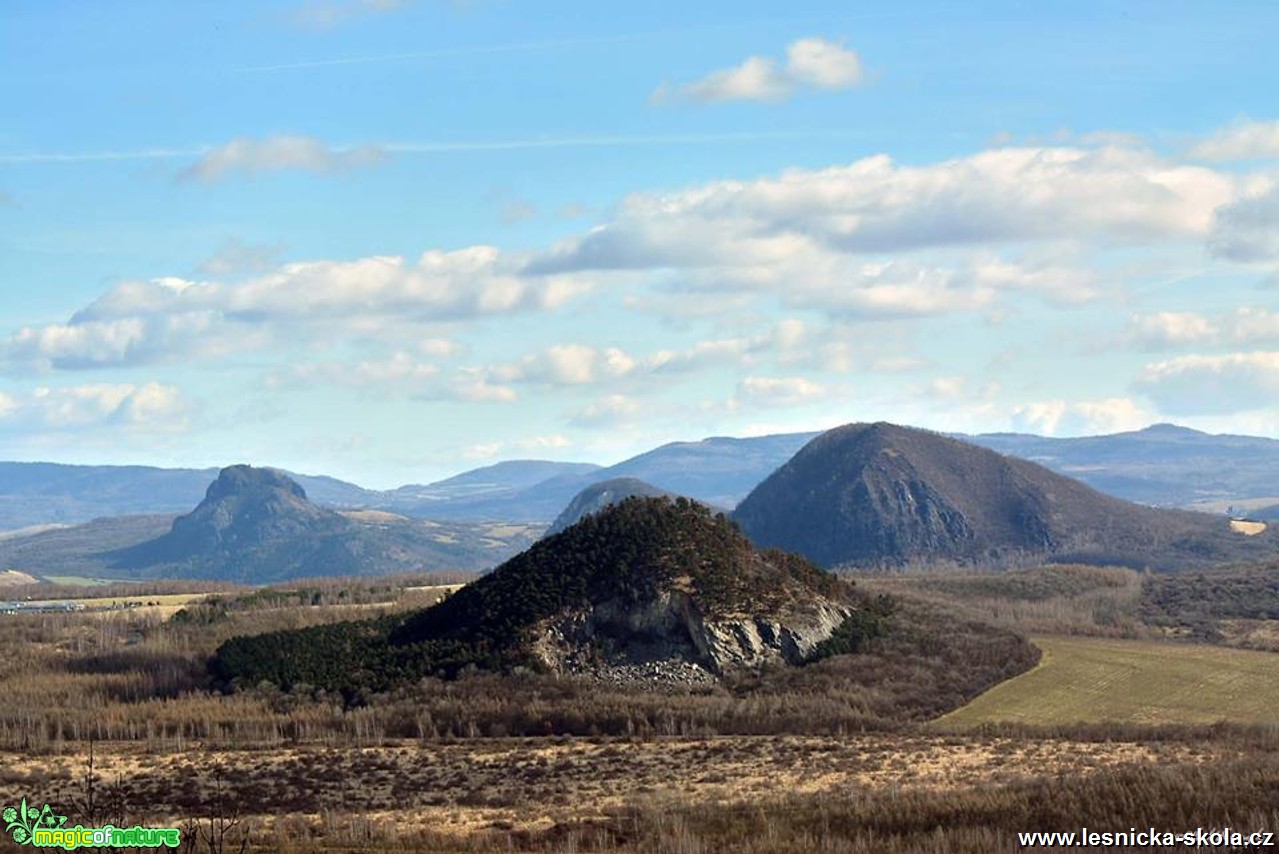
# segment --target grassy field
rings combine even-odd
[[[1084,723],[1117,722],[1143,724],[1279,723],[1279,654],[1182,643],[1091,638],[1046,637],[1034,640],[1045,652],[1041,663],[1033,670],[993,688],[965,706],[939,719],[943,725],[976,726],[992,722],[1051,726]]]

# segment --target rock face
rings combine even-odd
[[[846,425],[816,437],[748,496],[732,515],[755,544],[792,550],[824,566],[881,566],[941,560],[974,563],[1047,558],[1175,569],[1250,555],[1260,557],[1273,552],[1277,542],[1249,544],[1231,535],[1225,519],[1202,514],[1145,507],[1113,498],[1035,464],[927,431],[881,423]]]
[[[725,516],[686,499],[631,497],[591,515],[557,535],[549,537],[432,608],[411,617],[390,635],[391,644],[455,650],[459,644],[507,662],[527,661],[556,672],[592,675],[623,682],[636,672],[675,673],[675,681],[700,681],[689,674],[717,674],[769,664],[800,664],[859,606],[850,586],[795,555],[757,551]]]
[[[579,492],[555,520],[545,534],[549,536],[563,531],[588,515],[598,512],[627,498],[634,497],[668,497],[670,493],[636,478],[615,478],[589,486]]]
[[[613,599],[546,621],[534,648],[541,662],[551,671],[571,673],[591,672],[600,675],[638,665],[687,662],[719,675],[733,670],[780,663],[798,665],[807,660],[821,641],[826,640],[852,611],[852,606],[816,595],[801,607],[787,608],[777,613],[720,617],[707,616],[692,597],[679,590],[664,591],[642,605],[628,605]]]

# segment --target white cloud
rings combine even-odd
[[[142,385],[126,384],[96,384],[62,387],[41,387],[22,395],[0,394],[0,429],[31,432],[115,429],[168,432],[184,430],[188,424],[191,406],[176,387],[153,382]]]
[[[523,382],[561,386],[584,385],[628,375],[637,367],[635,360],[619,348],[600,348],[579,344],[551,345],[539,353],[527,356],[517,361],[485,369],[486,374],[501,382]]]
[[[1279,345],[1279,313],[1258,307],[1240,307],[1233,314],[1212,316],[1194,312],[1163,312],[1146,315],[1133,315],[1128,324],[1129,338],[1139,348],[1152,351],[1194,346],[1224,346],[1233,347]]]
[[[765,377],[754,376],[745,378],[738,384],[735,396],[731,405],[774,406],[792,406],[815,401],[827,396],[828,390],[824,386],[801,377]]]
[[[637,382],[662,376],[694,372],[715,366],[753,366],[771,355],[784,362],[796,360],[809,352],[811,334],[803,322],[787,318],[757,336],[699,341],[685,348],[656,350],[646,355],[636,355],[616,347],[599,347],[582,344],[557,344],[511,362],[476,368],[465,368],[462,372],[502,384],[529,384],[564,387],[615,384],[625,380]]]
[[[1068,402],[1063,400],[1053,400],[1033,402],[1018,406],[1013,410],[1012,425],[1014,430],[1045,435],[1089,435],[1119,432],[1138,429],[1151,423],[1155,418],[1132,399],[1116,397],[1097,401]]]
[[[66,369],[135,364],[200,355],[246,352],[267,342],[275,332],[291,340],[314,338],[330,342],[353,333],[376,339],[387,328],[418,336],[412,325],[554,308],[590,287],[582,276],[539,276],[519,273],[523,260],[507,257],[493,247],[476,246],[454,251],[427,251],[415,263],[394,255],[344,261],[313,261],[286,264],[266,274],[231,284],[170,278],[120,284],[62,323],[23,328],[0,340],[0,363]],[[453,346],[432,338],[425,347]]]
[[[1232,161],[1279,158],[1279,121],[1244,121],[1218,131],[1202,140],[1191,149],[1190,155],[1197,158],[1218,161]]]
[[[1208,343],[1218,338],[1220,331],[1217,324],[1200,314],[1193,312],[1160,312],[1155,314],[1131,316],[1128,324],[1129,338],[1142,349],[1153,350]]]
[[[788,62],[787,66],[788,76],[798,82],[825,89],[841,89],[854,86],[862,82],[863,72],[860,58],[856,52],[841,45],[819,38],[805,38],[791,43],[787,50]]]
[[[685,99],[697,102],[709,102],[743,100],[768,101],[783,100],[791,94],[792,83],[773,59],[762,57],[750,57],[737,66],[713,72],[701,79],[673,87],[663,84],[653,93],[652,100],[656,103],[677,99]]]
[[[615,219],[535,260],[533,269],[636,269],[768,266],[813,250],[839,254],[897,253],[916,249],[1007,242],[1085,240],[1102,245],[1144,244],[1204,237],[1211,231],[1215,209],[1235,198],[1241,180],[1206,168],[1169,163],[1147,152],[1122,149],[1008,148],[924,166],[901,166],[882,154],[841,166],[817,170],[793,169],[779,176],[748,181],[720,181],[671,193],[628,196]]]
[[[653,94],[651,100],[655,103],[680,100],[704,103],[747,100],[758,101],[779,101],[790,97],[797,88],[804,86],[833,90],[849,88],[860,83],[863,78],[861,61],[857,53],[839,44],[818,38],[805,38],[791,43],[787,49],[787,59],[784,67],[771,57],[753,56],[734,67],[713,72],[698,80],[672,86],[663,83]]]
[[[1254,351],[1216,355],[1187,355],[1147,365],[1136,380],[1135,387],[1154,401],[1161,411],[1174,415],[1210,415],[1275,409],[1279,398],[1279,351]]]
[[[179,179],[212,182],[232,177],[252,177],[260,174],[290,170],[329,173],[351,168],[376,164],[386,157],[385,151],[378,146],[370,145],[344,149],[334,148],[313,137],[279,135],[258,139],[243,137],[234,139],[206,153],[195,163],[180,173]]]

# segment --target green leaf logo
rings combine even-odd
[[[6,807],[0,815],[6,824],[6,832],[10,833],[14,841],[19,844],[28,844],[32,841],[34,830],[38,828],[55,829],[63,827],[67,819],[66,816],[56,814],[47,803],[40,809],[28,804],[24,797],[19,807]]]

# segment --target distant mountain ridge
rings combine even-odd
[[[882,423],[847,425],[821,434],[754,490],[732,515],[757,545],[794,551],[823,566],[893,566],[941,561],[989,563],[1031,558],[1181,569],[1227,560],[1271,556],[1279,547],[1273,531],[1249,538],[1233,533],[1224,517],[1171,509],[1157,509],[1120,500],[1033,463],[940,434]]]
[[[714,437],[698,441],[669,443],[611,466],[531,460],[508,461],[468,471],[437,482],[382,491],[370,490],[333,478],[293,475],[316,504],[338,508],[365,508],[448,521],[516,521],[549,524],[584,487],[619,477],[635,477],[661,489],[729,510],[818,433],[810,432],[745,438]],[[1279,504],[1279,440],[1248,436],[1212,435],[1164,423],[1134,432],[1079,438],[1052,438],[1013,433],[952,436],[990,449],[1031,460],[1114,496],[1154,506],[1195,506],[1220,512],[1239,501],[1258,508]],[[163,469],[140,466],[73,466],[45,463],[0,463],[0,531],[44,524],[81,522],[104,516],[185,512],[199,501],[217,469]]]
[[[1163,506],[1217,508],[1238,500],[1279,496],[1279,439],[1227,434],[1211,434],[1163,422],[1140,430],[1100,436],[1065,438],[1047,438],[1028,434],[1002,433],[957,436],[980,446],[1027,459],[1082,481],[1102,491],[1132,501]]]

